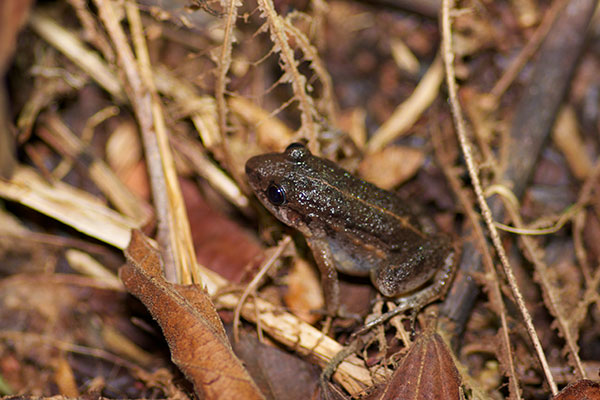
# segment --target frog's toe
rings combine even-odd
[[[330,317],[334,317],[353,320],[358,322],[362,322],[362,317],[360,314],[354,313],[348,311],[345,305],[341,305],[337,311],[331,311],[324,309],[315,309],[311,310],[311,313],[323,316]]]
[[[359,314],[348,311],[345,305],[341,305],[337,312],[337,316],[344,319],[350,319],[361,323],[363,318]]]

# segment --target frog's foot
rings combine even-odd
[[[336,354],[332,358],[323,370],[320,376],[321,396],[322,399],[329,399],[333,397],[337,398],[337,396],[330,396],[330,392],[331,390],[328,383],[339,365],[344,361],[344,359],[353,354],[364,344],[362,340],[357,339],[352,341],[349,345],[343,348]]]
[[[352,338],[358,336],[362,335],[370,330],[375,327],[383,323],[393,317],[403,312],[412,308],[413,307],[405,302],[397,306],[389,311],[366,321],[363,327],[358,330],[351,335]],[[416,311],[413,316],[416,320]]]
[[[346,320],[350,320],[361,323],[364,319],[358,314],[349,312],[343,304],[335,311],[325,310],[323,309],[311,310],[311,313],[317,314],[321,315],[325,317],[323,324],[322,332],[327,335],[331,329],[333,318],[340,318]]]
[[[325,320],[322,327],[321,332],[326,336],[328,336],[331,329],[333,317],[329,316],[326,316]]]
[[[383,323],[393,317],[400,314],[405,311],[412,310],[411,317],[411,331],[414,331],[417,313],[428,304],[436,300],[442,296],[445,283],[436,283],[425,288],[409,296],[399,298],[395,300],[396,307],[379,316],[367,321],[363,327],[351,335],[354,337],[363,334],[378,325]]]
[[[410,313],[410,331],[412,334],[412,336],[414,336],[415,330],[416,321],[418,313],[420,312],[421,308],[419,308],[415,307],[414,309],[413,307]]]
[[[330,330],[332,326],[332,323],[333,319],[336,315],[329,310],[321,309],[313,309],[312,311],[311,309],[311,314],[315,314],[319,315],[324,318],[322,325],[321,331],[325,336],[329,335]]]
[[[360,314],[354,313],[348,311],[345,305],[342,304],[337,310],[314,309],[310,311],[312,314],[316,314],[332,318],[338,318],[352,320],[359,322],[362,322],[363,318]]]
[[[342,304],[338,309],[336,313],[337,317],[344,319],[354,320],[354,321],[358,322],[362,322],[362,318],[359,314],[350,312],[344,304]]]

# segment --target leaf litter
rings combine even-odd
[[[374,0],[370,5],[339,1],[239,2],[70,1],[10,9],[16,1],[7,1],[0,16],[10,34],[3,36],[0,66],[9,66],[1,103],[2,149],[12,149],[0,165],[2,287],[0,340],[2,394],[127,397],[286,398],[301,375],[313,397],[428,398],[441,389],[447,398],[549,398],[568,385],[559,396],[597,396],[600,365],[598,235],[598,102],[594,100],[600,84],[594,29],[589,29],[594,1],[442,2],[439,22],[410,2],[398,9]],[[312,261],[301,237],[277,224],[251,197],[242,168],[248,157],[303,140],[312,150],[423,206],[463,247],[460,270],[445,300],[422,309],[413,334],[409,315],[396,317],[351,346],[361,322],[336,319],[329,337],[320,332],[320,295],[315,274],[306,271]],[[388,308],[368,282],[344,277],[344,302],[363,317],[381,315]],[[289,249],[245,291],[267,251],[289,233],[295,236]],[[339,354],[344,354],[326,393],[319,393],[318,376],[306,363],[324,367]],[[242,317],[240,363],[225,332],[237,306]],[[479,225],[486,216],[482,201],[488,204],[494,227]],[[261,354],[254,336],[278,351]],[[125,295],[125,288],[141,300],[145,307]]]

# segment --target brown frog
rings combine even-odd
[[[245,167],[250,185],[261,203],[282,222],[299,230],[305,237],[320,270],[328,314],[339,313],[339,287],[336,270],[353,276],[369,276],[373,284],[385,297],[403,297],[407,308],[418,309],[442,295],[452,276],[456,259],[455,249],[447,236],[430,232],[413,211],[394,194],[355,177],[332,162],[312,155],[304,145],[294,142],[282,153],[272,153],[255,156],[248,160]]]

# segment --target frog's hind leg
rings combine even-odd
[[[431,284],[407,296],[401,297],[395,300],[396,306],[395,308],[376,318],[367,322],[363,328],[362,328],[351,336],[359,335],[397,315],[407,310],[413,310],[412,321],[413,324],[419,310],[428,304],[444,296],[450,285],[455,272],[458,256],[458,251],[454,250],[449,252],[443,262],[443,264],[435,274]]]
[[[443,259],[442,264],[434,276],[431,284],[408,296],[407,303],[412,303],[415,305],[412,308],[417,312],[426,305],[434,301],[443,297],[447,291],[452,281],[456,268],[458,256],[458,251],[452,248],[450,244],[445,243],[441,246],[449,246],[451,250],[446,253],[446,257]]]

